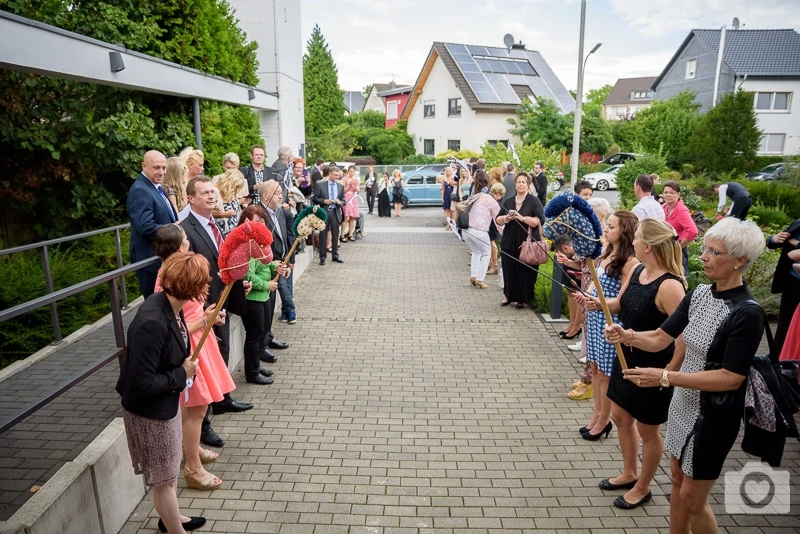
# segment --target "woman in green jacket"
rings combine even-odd
[[[246,313],[241,317],[246,333],[244,347],[244,367],[246,382],[264,385],[271,384],[273,380],[271,371],[260,369],[260,356],[264,353],[267,330],[266,320],[267,306],[271,291],[275,291],[277,287],[277,282],[272,280],[279,269],[278,262],[274,261],[266,265],[251,257],[249,270],[244,279],[253,285],[246,297]],[[265,224],[268,216],[265,209],[259,205],[251,205],[243,210],[240,218],[239,225],[248,220],[252,223]]]

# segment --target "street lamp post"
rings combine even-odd
[[[591,55],[599,49],[602,43],[597,43],[585,57],[583,56],[584,50],[585,17],[586,7],[586,0],[581,0],[581,15],[579,45],[578,58],[579,66],[576,96],[576,103],[574,116],[572,152],[570,160],[571,170],[570,182],[573,189],[577,182],[578,168],[580,153],[580,132],[582,117],[582,107],[583,83],[585,67],[589,57]]]

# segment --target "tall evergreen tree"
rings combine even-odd
[[[313,138],[340,124],[345,121],[345,109],[343,97],[343,92],[339,89],[338,70],[334,61],[332,55],[319,26],[315,25],[307,45],[307,52],[303,58],[304,91],[306,138]]]
[[[752,94],[740,90],[725,95],[716,107],[708,111],[698,122],[690,139],[687,151],[696,167],[711,172],[723,172],[742,171],[753,165],[762,134],[757,125],[757,119],[754,108]]]

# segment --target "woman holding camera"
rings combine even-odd
[[[723,464],[738,435],[744,410],[746,378],[762,337],[764,313],[754,304],[745,304],[752,298],[743,279],[744,272],[756,261],[764,246],[763,232],[752,222],[729,217],[712,226],[705,235],[701,259],[706,274],[713,283],[699,285],[683,299],[675,312],[656,330],[639,332],[616,325],[605,327],[608,342],[619,342],[639,350],[650,352],[662,351],[682,333],[686,349],[679,371],[655,368],[630,368],[622,372],[624,378],[641,388],[675,386],[669,409],[666,448],[671,453],[672,492],[670,503],[670,532],[717,533],[717,523],[708,501],[709,494],[721,472]]]
[[[538,273],[537,269],[526,264],[519,260],[521,244],[530,236],[535,240],[541,240],[541,227],[544,223],[543,209],[538,199],[529,193],[529,188],[532,178],[527,172],[521,171],[515,176],[515,195],[505,201],[501,210],[504,214],[496,217],[495,221],[498,226],[504,226],[501,242],[501,251],[504,255],[503,264],[504,298],[500,306],[506,306],[512,302],[516,302],[516,308],[521,309],[531,300]]]

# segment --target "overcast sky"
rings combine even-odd
[[[503,35],[510,33],[530,49],[539,51],[569,90],[577,86],[577,58],[580,12],[580,0],[302,0],[302,40],[307,41],[315,24],[320,26],[338,67],[340,87],[345,90],[359,90],[374,82],[385,83],[394,78],[398,84],[414,84],[434,41],[503,47]],[[800,0],[587,0],[585,54],[599,41],[603,46],[587,61],[585,90],[612,84],[619,78],[658,75],[691,29],[730,27],[734,17],[738,17],[743,28],[768,29],[800,28]]]

